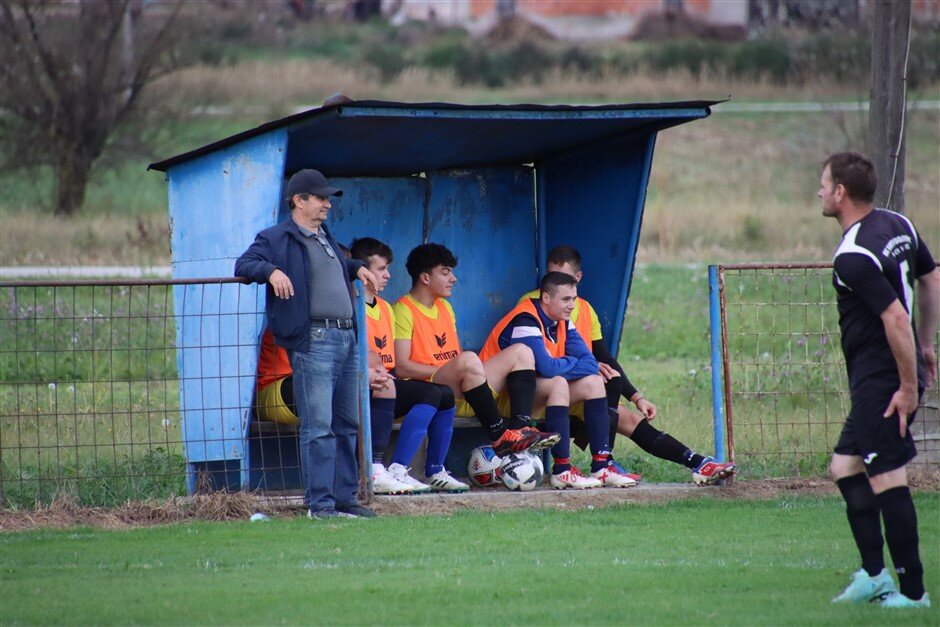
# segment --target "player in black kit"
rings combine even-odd
[[[920,396],[938,375],[934,342],[940,310],[940,274],[931,254],[911,222],[902,215],[872,206],[877,179],[873,163],[857,153],[838,153],[825,160],[818,197],[822,200],[824,216],[836,218],[845,233],[833,259],[842,348],[845,356],[850,387],[851,407],[833,454],[830,470],[845,500],[849,524],[861,556],[862,568],[854,573],[852,582],[833,602],[881,602],[882,607],[903,608],[930,607],[930,601],[923,584],[923,569],[919,555],[916,511],[907,484],[906,465],[917,453],[908,427],[914,419]],[[899,581],[899,591],[885,567],[880,516],[884,524],[884,534]],[[915,282],[917,286],[919,329],[912,322]]]

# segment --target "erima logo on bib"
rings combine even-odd
[[[436,335],[434,336],[437,344],[439,348],[443,348],[447,342],[446,333],[439,336]]]
[[[374,343],[377,348],[382,349],[386,348],[387,344],[387,335],[380,338],[374,335]]]

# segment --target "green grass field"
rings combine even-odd
[[[694,624],[751,625],[938,624],[940,610],[888,612],[876,606],[833,607],[828,600],[842,589],[857,566],[857,556],[839,499],[796,496],[769,501],[730,501],[702,499],[654,505],[624,505],[571,512],[528,510],[499,513],[462,511],[450,516],[407,516],[326,523],[299,518],[266,522],[202,523],[118,531],[84,528],[0,534],[0,574],[3,591],[0,618],[2,624],[554,624]],[[940,494],[916,494],[927,589],[935,600],[940,594]]]

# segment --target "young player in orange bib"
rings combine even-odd
[[[461,350],[454,311],[447,300],[457,279],[454,269],[458,263],[456,257],[444,245],[429,243],[417,247],[411,251],[406,262],[406,268],[412,280],[412,289],[394,305],[396,368],[399,376],[448,385],[458,398],[458,415],[475,415],[484,429],[497,455],[503,456],[511,452],[550,447],[559,441],[559,434],[541,432],[529,426],[535,391],[534,358],[526,346],[517,346],[484,365],[475,352]],[[506,392],[510,403],[510,418],[505,422],[498,411],[497,396]]]
[[[389,267],[393,260],[392,250],[381,241],[369,237],[355,240],[350,249],[352,258],[363,262],[377,278],[377,289],[365,288],[367,340],[371,352],[377,356],[391,377],[385,389],[373,391],[370,401],[372,433],[373,485],[376,493],[444,491],[449,492],[466,492],[470,487],[451,476],[443,466],[451,441],[455,411],[455,394],[445,385],[417,380],[400,379],[395,376],[396,356],[393,335],[395,318],[392,306],[377,295],[387,286],[390,276]],[[426,434],[428,439],[425,472],[426,484],[410,476],[408,467]],[[383,457],[390,438],[394,419],[403,415],[398,441],[387,469],[383,464]]]

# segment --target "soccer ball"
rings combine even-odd
[[[480,446],[473,450],[470,455],[468,462],[468,475],[472,483],[479,487],[489,487],[501,484],[501,470],[500,468],[501,458],[497,456],[491,446]]]
[[[525,451],[518,453],[511,453],[503,458],[501,463],[502,481],[507,488],[514,491],[532,491],[541,483],[544,472],[543,464],[540,458],[531,452]]]

